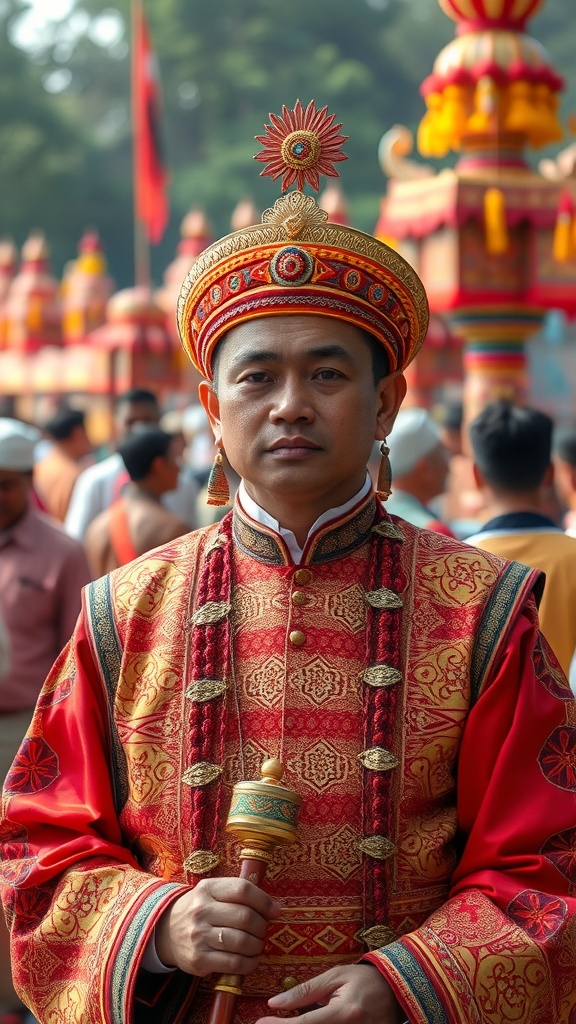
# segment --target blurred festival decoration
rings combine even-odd
[[[540,328],[547,310],[559,308],[570,318],[576,314],[576,185],[574,145],[555,160],[541,161],[539,173],[525,161],[524,150],[559,142],[563,135],[557,112],[563,81],[554,70],[546,50],[525,32],[528,20],[543,6],[543,0],[438,0],[442,9],[456,22],[456,38],[441,51],[421,89],[427,108],[416,135],[419,152],[428,159],[443,157],[452,149],[460,155],[455,167],[437,172],[406,158],[412,149],[411,133],[398,125],[383,137],[379,156],[389,182],[375,233],[392,244],[412,263],[425,284],[433,313],[444,318],[463,344],[465,420],[469,420],[487,401],[501,396],[524,402],[528,387],[525,341]]]

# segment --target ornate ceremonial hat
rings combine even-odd
[[[333,163],[346,159],[340,148],[346,140],[325,107],[317,111],[312,101],[305,110],[299,100],[292,111],[283,106],[282,116],[270,114],[265,136],[257,136],[264,148],[255,158],[267,164],[261,174],[282,179],[282,191],[296,183],[296,189],[279,198],[272,209],[264,211],[262,223],[231,233],[205,250],[196,260],[181,289],[178,304],[178,324],[182,345],[196,367],[208,379],[212,378],[212,355],[219,340],[235,325],[258,317],[291,314],[325,315],[349,322],[373,335],[387,351],[390,371],[405,368],[417,353],[426,335],[429,314],[425,290],[414,269],[392,248],[359,230],[328,222],[326,213],[302,190],[306,182],[318,190],[320,174],[338,177]]]

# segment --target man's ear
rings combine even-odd
[[[554,486],[555,473],[555,468],[553,463],[551,462],[548,467],[544,476],[542,483],[543,488],[548,489]]]
[[[220,419],[219,400],[216,392],[211,384],[207,381],[201,381],[198,387],[199,398],[204,409],[208,417],[213,433],[216,445],[220,444],[222,437],[222,431]]]
[[[475,484],[478,491],[482,491],[485,487],[485,480],[477,464],[474,462],[472,467]]]
[[[401,371],[396,371],[381,379],[378,385],[378,393],[379,405],[377,413],[377,423],[375,435],[375,440],[385,440],[392,428],[402,402],[406,394],[407,386],[406,379]]]

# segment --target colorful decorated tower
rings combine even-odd
[[[69,266],[62,283],[62,300],[63,336],[66,344],[80,344],[84,342],[88,333],[104,323],[106,315],[106,306],[113,289],[113,283],[107,272],[106,262],[98,234],[95,230],[87,230],[81,239],[78,248],[78,257]]]
[[[152,388],[162,394],[175,389],[179,382],[178,353],[167,329],[165,314],[145,285],[121,290],[114,294],[107,304],[106,323],[91,332],[87,340],[90,347],[108,353],[110,358],[109,380],[111,393],[117,394],[131,387],[141,387]]]
[[[44,346],[61,344],[61,309],[59,291],[59,283],[50,273],[48,248],[42,232],[30,235],[22,249],[22,263],[19,271],[12,280],[5,300],[6,348],[20,352],[36,352]]]
[[[13,242],[8,239],[0,239],[0,350],[5,347],[6,337],[5,304],[12,281],[16,273],[18,256],[17,250]]]
[[[418,131],[418,148],[424,157],[443,157],[452,149],[461,155],[455,167],[438,172],[407,158],[412,144],[401,125],[383,139],[382,161],[390,176],[376,233],[393,242],[415,267],[425,283],[433,311],[445,317],[464,344],[465,418],[470,419],[488,400],[503,396],[522,402],[526,395],[527,377],[525,342],[540,326],[546,310],[557,306],[571,316],[576,314],[576,266],[571,232],[574,208],[561,182],[557,164],[546,161],[540,174],[526,165],[524,149],[556,142],[563,136],[556,112],[562,83],[542,46],[525,32],[528,19],[542,6],[543,0],[439,0],[441,8],[457,22],[456,38],[439,54],[432,73],[421,88],[428,108]]]
[[[175,259],[170,263],[165,272],[163,286],[155,293],[155,301],[165,313],[167,320],[167,327],[174,341],[174,345],[180,348],[176,319],[177,300],[182,282],[198,256],[212,241],[212,232],[206,216],[202,210],[193,208],[185,216],[181,225],[181,238],[177,248]]]

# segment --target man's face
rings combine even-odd
[[[85,426],[81,424],[75,427],[70,439],[70,446],[74,458],[78,460],[82,459],[92,451],[92,446],[87,434]]]
[[[8,529],[18,521],[27,509],[32,478],[30,474],[8,470],[0,469],[0,530]]]
[[[269,512],[281,504],[307,503],[317,513],[345,502],[362,486],[374,438],[383,439],[392,424],[405,389],[402,376],[394,374],[374,385],[371,352],[361,332],[354,326],[330,317],[297,315],[260,318],[230,330],[219,353],[217,395],[205,384],[201,386],[201,397],[209,415],[217,442],[221,441],[230,464],[244,480],[250,495]]]
[[[117,407],[115,420],[117,437],[121,437],[130,432],[135,424],[146,424],[157,425],[159,421],[159,412],[155,403],[149,402],[123,402]]]

